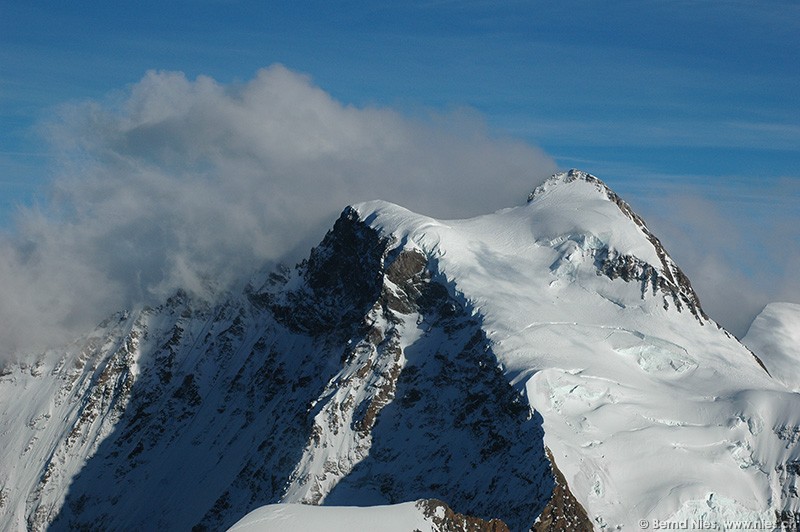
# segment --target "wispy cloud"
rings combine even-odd
[[[62,341],[114,311],[138,302],[156,300],[179,287],[206,292],[210,278],[222,289],[268,261],[293,260],[308,252],[344,205],[380,197],[439,217],[464,217],[523,202],[527,191],[555,168],[553,161],[538,149],[515,140],[492,138],[482,121],[469,111],[412,120],[388,108],[359,108],[339,103],[304,76],[274,65],[244,84],[224,85],[204,76],[192,81],[180,73],[151,72],[128,90],[105,101],[66,106],[46,128],[59,157],[58,178],[51,186],[48,200],[40,208],[20,210],[15,232],[0,241],[0,335],[5,355]]]
[[[757,313],[769,302],[778,301],[800,302],[800,231],[800,177],[764,180],[759,182],[757,177],[730,177],[731,181],[741,181],[727,186],[718,181],[695,176],[691,179],[673,179],[663,175],[659,187],[652,182],[647,184],[648,194],[639,197],[642,212],[651,227],[692,281],[707,312],[737,336],[742,337]]]
[[[742,122],[725,119],[710,119],[701,121],[696,119],[654,121],[649,119],[628,118],[596,120],[564,120],[540,119],[527,130],[519,128],[514,131],[518,134],[546,139],[551,143],[573,142],[585,146],[666,147],[715,148],[725,148],[796,151],[800,141],[800,125],[789,123]]]

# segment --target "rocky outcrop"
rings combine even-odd
[[[436,530],[443,532],[509,532],[509,528],[505,523],[498,519],[485,520],[471,516],[460,514],[455,512],[445,503],[436,499],[419,500],[416,505],[423,513],[426,518],[431,521]]]
[[[570,490],[565,478],[557,466],[551,452],[547,449],[547,453],[556,482],[551,498],[544,509],[531,528],[532,532],[590,531],[594,529],[592,522],[589,518],[586,511]]]
[[[294,272],[275,273],[269,282],[258,290],[249,290],[251,300],[268,308],[279,322],[294,331],[317,336],[339,332],[335,340],[346,340],[353,323],[359,323],[381,294],[384,260],[389,242],[359,220],[357,212],[348,206],[320,244],[312,250],[308,259],[300,263]],[[286,289],[288,280],[293,276],[299,276],[302,280],[297,288]]]

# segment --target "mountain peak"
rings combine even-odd
[[[535,188],[528,196],[528,202],[532,201],[538,196],[560,184],[571,183],[577,180],[598,185],[598,190],[605,191],[611,191],[599,178],[586,172],[574,168],[567,171],[559,172],[555,173],[543,183]]]
[[[634,212],[630,205],[611,189],[607,184],[597,177],[589,173],[574,168],[567,171],[555,173],[543,183],[534,189],[528,196],[529,203],[557,187],[562,188],[564,184],[568,184],[576,182],[581,182],[589,184],[606,199],[616,204],[624,215],[635,223],[646,232],[649,233],[645,222],[639,215]]]
[[[457,251],[447,249],[450,236],[456,237],[451,245],[463,248],[465,239],[499,255],[524,255],[531,246],[551,248],[561,255],[560,265],[552,264],[553,270],[572,278],[579,267],[590,274],[622,279],[640,285],[642,295],[650,291],[664,294],[664,304],[688,309],[702,325],[708,319],[688,278],[673,261],[658,238],[650,231],[645,222],[621,197],[596,176],[576,169],[554,174],[530,194],[527,205],[508,209],[466,220],[437,220],[385,202],[362,203],[353,207],[366,224],[405,242],[416,242],[422,249],[451,254]]]
[[[634,211],[629,204],[600,179],[589,173],[574,168],[564,172],[555,173],[542,184],[535,188],[528,196],[528,204],[537,203],[552,194],[567,195],[571,196],[582,195],[589,200],[596,192],[604,199],[616,205],[619,211],[634,224],[650,244],[657,258],[641,256],[646,262],[660,270],[662,283],[674,295],[679,295],[691,311],[701,322],[709,319],[700,305],[699,298],[692,287],[688,278],[677,265],[667,252],[660,240],[651,232],[643,218]],[[580,187],[580,193],[573,184],[579,183],[591,185]],[[569,189],[564,185],[572,185]]]

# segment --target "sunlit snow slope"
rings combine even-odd
[[[435,530],[416,507],[414,502],[410,502],[391,506],[379,506],[359,508],[345,507],[333,507],[329,508],[295,504],[283,504],[266,506],[253,511],[230,528],[230,532],[282,532],[289,529],[314,531],[347,532],[358,530],[382,530],[386,532],[409,532],[415,530],[430,532]]]

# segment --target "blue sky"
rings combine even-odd
[[[767,288],[756,278],[773,275],[770,299],[800,300],[800,287],[789,282],[800,246],[795,225],[800,215],[800,1],[577,1],[543,2],[434,1],[259,2],[224,0],[113,2],[0,2],[0,225],[9,227],[15,207],[40,201],[63,171],[55,148],[41,133],[65,102],[122,100],[149,70],[182,71],[190,81],[203,74],[228,87],[247,84],[260,69],[279,62],[292,71],[309,75],[312,83],[346,106],[388,108],[410,118],[456,112],[476,115],[492,137],[515,139],[542,149],[562,168],[579,167],[603,178],[651,222],[695,282],[702,297],[724,312],[737,288],[722,288],[736,279],[747,280],[748,312],[720,320],[739,330],[765,298],[755,295]]]
[[[69,99],[96,98],[138,80],[147,69],[179,70],[191,77],[205,73],[220,81],[248,80],[258,68],[277,62],[306,73],[334,96],[348,103],[441,108],[465,105],[479,110],[498,131],[534,141],[563,162],[637,165],[650,172],[717,174],[763,170],[775,177],[796,169],[800,142],[800,56],[800,3],[788,2],[559,2],[557,7],[535,2],[373,2],[180,2],[98,3],[3,2],[0,32],[2,42],[2,118],[7,124],[2,137],[4,155],[18,164],[30,164],[7,154],[32,151],[26,130],[47,107]]]
[[[28,129],[49,107],[69,99],[97,98],[135,82],[149,69],[179,70],[191,77],[204,73],[222,82],[249,79],[256,70],[276,62],[311,75],[316,83],[341,101],[358,105],[372,103],[410,109],[468,106],[478,110],[498,133],[516,136],[541,146],[564,166],[580,166],[622,181],[652,174],[719,176],[757,174],[764,179],[795,174],[800,157],[800,2],[691,1],[533,2],[432,1],[422,2],[244,2],[196,1],[119,3],[77,2],[0,2],[0,66],[2,73],[0,112],[5,126],[0,139],[4,173],[4,199],[30,191],[13,174],[27,171],[28,180],[39,174],[40,152]]]

